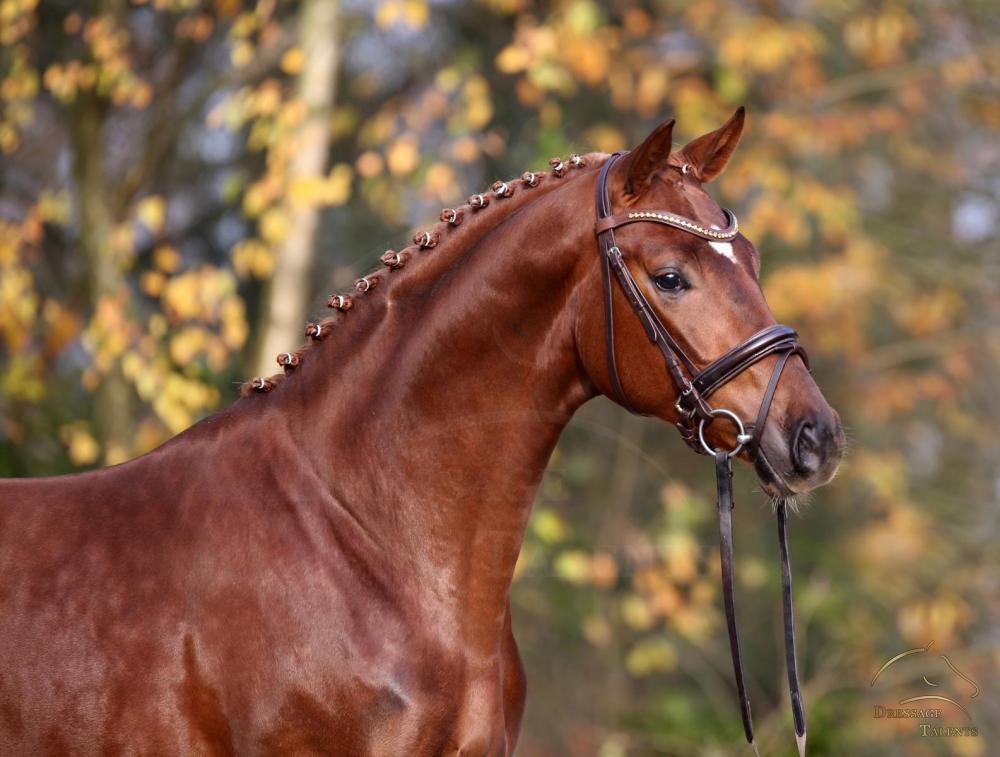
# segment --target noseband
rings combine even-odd
[[[634,279],[615,240],[614,228],[637,222],[653,222],[671,226],[708,241],[732,241],[738,234],[738,221],[730,211],[723,209],[728,223],[725,229],[710,228],[670,211],[641,209],[614,214],[607,184],[611,168],[624,153],[615,153],[604,163],[598,177],[596,195],[597,221],[595,227],[600,250],[604,294],[607,361],[611,385],[617,401],[633,413],[637,412],[626,397],[618,372],[614,338],[614,299],[612,272],[651,342],[658,347],[677,393],[677,428],[685,442],[697,452],[711,454],[715,458],[720,528],[720,547],[723,595],[732,657],[746,739],[757,754],[749,700],[744,679],[735,610],[732,523],[733,496],[731,459],[745,447],[749,458],[755,460],[770,406],[784,368],[792,355],[799,355],[808,368],[808,359],[793,328],[778,323],[762,329],[699,370],[663,324]],[[805,753],[806,721],[797,672],[791,580],[787,542],[785,504],[776,508],[781,562],[785,652],[794,727],[800,755]],[[732,410],[712,407],[708,401],[712,393],[767,356],[778,356],[755,418],[747,424]],[[705,438],[705,428],[721,416],[731,421],[737,429],[736,444],[731,450],[713,448]]]

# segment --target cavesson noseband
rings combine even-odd
[[[723,597],[735,677],[746,739],[757,754],[750,707],[743,671],[735,611],[732,520],[733,499],[731,459],[745,447],[751,460],[756,458],[768,412],[785,365],[793,355],[799,355],[808,368],[808,359],[793,328],[775,323],[759,331],[699,370],[665,327],[633,277],[615,240],[614,229],[627,224],[647,221],[664,224],[709,241],[729,242],[739,234],[736,216],[726,209],[727,228],[712,228],[667,210],[635,209],[614,215],[607,183],[611,169],[624,153],[618,152],[605,161],[598,176],[596,195],[597,220],[595,227],[600,250],[605,308],[607,362],[611,386],[617,400],[631,412],[637,412],[628,400],[619,376],[615,352],[612,272],[651,342],[659,348],[677,393],[677,427],[686,443],[697,452],[714,455],[716,467]],[[797,672],[791,579],[786,532],[786,511],[783,503],[776,508],[781,562],[785,652],[794,727],[800,756],[805,754],[806,720]],[[768,355],[778,356],[755,418],[747,424],[732,410],[712,407],[707,401],[713,392]],[[714,449],[705,439],[704,428],[719,416],[727,418],[737,427],[736,444],[731,450]]]

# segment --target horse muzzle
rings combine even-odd
[[[806,493],[827,483],[835,476],[843,456],[846,442],[839,415],[830,407],[822,411],[804,414],[792,419],[791,423],[769,424],[765,429],[754,464],[763,489],[770,496],[787,497]]]

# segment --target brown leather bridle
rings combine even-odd
[[[612,166],[626,153],[618,151],[605,162],[598,176],[596,195],[597,220],[595,227],[600,251],[604,294],[607,362],[611,386],[616,400],[633,413],[637,412],[627,398],[618,373],[614,335],[614,297],[612,272],[651,342],[659,348],[677,393],[676,407],[678,418],[676,425],[686,443],[697,452],[712,454],[716,464],[723,596],[732,657],[746,739],[757,754],[749,700],[745,684],[736,619],[733,582],[732,525],[733,496],[731,459],[746,446],[749,459],[756,459],[764,425],[784,367],[793,355],[798,355],[808,368],[808,358],[793,329],[777,323],[762,329],[699,370],[663,324],[634,279],[615,240],[614,229],[630,223],[656,221],[709,241],[729,242],[739,234],[736,216],[723,208],[728,223],[725,229],[710,228],[669,210],[636,209],[614,215],[607,183]],[[786,510],[783,502],[776,507],[782,575],[782,590],[786,663],[794,725],[800,756],[805,754],[806,720],[797,671],[791,578],[786,531]],[[707,401],[714,391],[772,353],[778,357],[754,420],[746,425],[732,410],[712,407]],[[704,428],[719,416],[728,418],[737,427],[736,444],[731,450],[714,449],[705,439]]]

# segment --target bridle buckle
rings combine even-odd
[[[685,415],[689,420],[694,408],[686,409],[683,404],[687,398],[693,391],[693,387],[689,382],[685,388],[679,393],[674,407],[678,414]]]

